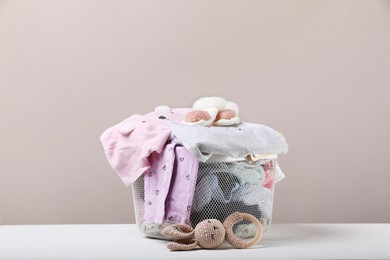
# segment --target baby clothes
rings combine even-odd
[[[151,156],[151,167],[144,175],[144,196],[145,200],[144,211],[144,219],[147,221],[160,224],[166,219],[174,223],[182,223],[189,224],[189,220],[193,198],[197,176],[198,166],[198,160],[182,146],[178,146],[176,142],[171,142],[164,146],[163,150],[160,154],[154,153]]]
[[[250,154],[285,154],[288,150],[288,145],[283,135],[271,128],[263,125],[244,122],[236,126],[222,127],[207,127],[196,125],[192,125],[178,124],[174,122],[170,124],[173,133],[187,149],[197,157],[200,161],[205,162],[213,154],[218,154],[230,156],[235,158],[240,157],[245,157]]]
[[[247,207],[242,207],[243,205],[250,206],[255,206],[261,213],[262,217],[270,219],[272,211],[272,190],[262,186],[265,180],[265,173],[263,168],[258,165],[250,165],[245,162],[225,163],[201,163],[199,167],[198,176],[198,180],[195,191],[193,207],[193,213],[199,216],[199,212],[218,210],[226,208],[225,204],[237,211],[242,211]],[[219,204],[220,208],[214,208],[209,205],[212,201]]]
[[[190,216],[195,189],[196,179],[197,181],[198,165],[199,161],[183,146],[175,146],[175,159],[174,170],[168,195],[165,206],[165,219],[166,219],[174,223],[179,223],[190,224]]]
[[[236,176],[240,179],[240,183],[244,184],[245,183],[253,184],[258,185],[264,182],[265,180],[265,173],[262,167],[257,165],[251,165],[243,161],[239,162],[233,163],[227,163],[232,171],[236,172],[237,173],[242,173],[240,174],[236,174]]]
[[[168,222],[163,222],[162,224],[158,224],[151,222],[147,221],[143,221],[141,222],[139,227],[140,229],[146,236],[155,237],[165,238],[166,237],[162,237],[161,232],[165,227],[172,225],[172,223]]]
[[[191,226],[195,226],[203,220],[208,219],[217,219],[221,221],[225,220],[231,214],[238,211],[248,213],[254,216],[258,219],[263,218],[262,212],[257,205],[247,205],[240,201],[234,202],[230,202],[226,203],[212,199],[202,210],[198,211],[193,211],[191,214]]]
[[[172,176],[174,169],[174,158],[175,160],[174,149],[175,143],[168,143],[159,154],[155,153],[152,153],[151,158],[151,166],[149,170],[144,174],[144,190],[145,202],[144,219],[151,222],[158,223],[162,223],[165,215],[165,201],[168,194]]]
[[[285,176],[281,168],[280,170],[279,164],[275,161],[271,159],[267,159],[255,162],[251,162],[251,165],[256,165],[257,167],[261,167],[264,171],[265,179],[263,183],[263,187],[270,189],[272,189],[273,185],[278,182],[285,178]]]
[[[270,217],[272,209],[272,205],[270,199],[271,193],[270,189],[265,188],[260,185],[246,183],[242,185],[236,183],[232,190],[228,192],[224,190],[219,186],[218,179],[216,175],[208,175],[203,177],[198,184],[195,194],[193,209],[195,211],[200,211],[209,204],[212,199],[221,203],[226,204],[233,202],[241,202],[247,205],[257,205],[261,209],[262,215],[266,217]]]
[[[137,223],[146,235],[159,237],[162,228],[173,223],[183,223],[195,226],[204,219],[215,218],[223,221],[231,214],[237,211],[245,212],[253,215],[264,223],[269,223],[272,211],[273,184],[285,176],[273,159],[266,161],[255,156],[252,162],[246,161],[247,155],[282,154],[287,153],[288,145],[284,137],[272,128],[262,125],[244,122],[235,126],[209,127],[181,124],[185,117],[193,109],[187,108],[172,109],[166,106],[160,106],[150,113],[143,115],[134,115],[107,129],[100,137],[107,159],[115,172],[127,186],[133,184]],[[235,231],[243,236],[252,236],[256,230],[251,224],[244,221],[234,226]]]
[[[154,152],[160,153],[165,143],[171,139],[171,130],[169,126],[169,122],[181,122],[185,116],[192,109],[182,108],[172,109],[166,106],[159,106],[153,112],[143,115],[134,115],[115,125],[104,131],[100,138],[107,158],[110,164],[113,169],[127,186],[132,183],[147,170],[150,168],[150,160],[149,156]]]
[[[264,171],[265,175],[265,179],[262,185],[268,189],[272,189],[273,185],[278,182],[285,178],[285,175],[276,161],[276,157],[274,158],[267,158],[256,161],[247,160],[246,162],[250,164],[251,165],[256,165],[256,167],[261,167]]]

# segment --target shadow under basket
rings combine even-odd
[[[193,201],[190,213],[190,224],[193,228],[200,222],[206,219],[217,219],[222,222],[231,214],[237,211],[247,213],[252,215],[259,219],[262,224],[262,229],[264,233],[271,225],[275,178],[276,158],[267,158],[252,162],[247,161],[227,162],[211,162],[199,163],[198,173]],[[140,231],[147,236],[157,238],[170,240],[161,234],[161,230],[165,227],[176,223],[168,219],[164,220],[162,224],[155,223],[144,220],[144,209],[145,205],[144,192],[144,175],[132,184],[133,197],[135,212],[136,223]],[[243,221],[236,224],[233,229],[235,235],[241,238],[250,238],[254,236],[256,232],[254,224],[247,221]]]

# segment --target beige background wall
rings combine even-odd
[[[181,1],[48,1],[0,1],[0,224],[77,223],[134,223],[131,189],[125,187],[108,165],[98,138],[106,128],[135,113],[145,113],[162,104],[178,107],[190,106],[197,98],[207,95],[221,95],[240,104],[242,120],[265,124],[282,131],[290,144],[290,153],[279,160],[287,178],[275,188],[274,222],[390,222],[390,119],[390,1]]]

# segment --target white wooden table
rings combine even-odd
[[[228,244],[217,250],[206,250],[202,249],[184,252],[170,252],[166,247],[167,241],[147,238],[139,232],[135,225],[48,225],[0,226],[0,260],[17,259],[150,259],[156,260],[165,259],[292,259],[390,259],[390,224],[272,224],[269,230],[264,235],[259,244],[247,249],[233,249]]]

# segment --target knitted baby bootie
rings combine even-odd
[[[238,106],[233,102],[227,101],[223,98],[219,97],[203,97],[196,101],[193,106],[194,110],[187,114],[183,122],[184,124],[195,125],[209,126],[213,125],[220,126],[226,126],[238,124],[240,120],[238,116]]]

